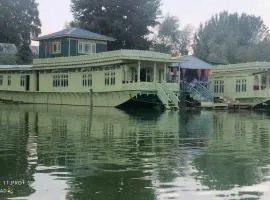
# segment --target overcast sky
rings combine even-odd
[[[164,14],[169,13],[178,17],[182,25],[190,24],[194,27],[197,28],[200,23],[207,20],[214,14],[224,10],[227,10],[231,12],[245,12],[249,14],[254,14],[262,17],[267,26],[270,27],[270,0],[163,0],[162,10]],[[65,23],[72,20],[72,15],[70,11],[70,0],[36,0],[39,4],[40,17],[42,24],[42,35],[53,32],[63,29]]]

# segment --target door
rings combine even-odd
[[[36,91],[39,91],[39,72],[36,72]]]
[[[26,75],[26,91],[29,91],[30,89],[30,75]]]

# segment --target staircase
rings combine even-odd
[[[214,97],[213,93],[210,89],[210,85],[209,82],[203,84],[199,82],[192,84],[187,83],[189,82],[183,81],[181,83],[181,93],[187,92],[185,93],[187,93],[194,99],[200,102],[212,102]]]
[[[157,94],[159,98],[163,104],[166,109],[179,109],[179,102],[180,102],[177,95],[172,92],[166,85],[166,84],[157,85]]]

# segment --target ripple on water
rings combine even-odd
[[[22,186],[15,186],[13,195],[0,193],[0,200],[10,196],[19,199],[54,199],[83,200],[87,199],[100,200],[137,200],[198,199],[202,200],[247,199],[269,199],[270,163],[269,153],[270,147],[270,126],[268,114],[258,113],[237,113],[198,111],[184,112],[163,112],[165,113],[135,111],[129,112],[107,108],[98,108],[91,110],[85,108],[68,106],[41,106],[26,105],[22,106],[0,106],[0,161],[1,179],[6,180],[18,180],[23,179],[32,181]]]

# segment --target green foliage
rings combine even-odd
[[[150,33],[149,28],[155,26],[157,23],[157,17],[160,13],[159,6],[160,8],[160,0],[102,0],[104,1],[96,0],[72,0],[72,10],[74,17],[74,21],[70,24],[77,26],[87,29],[91,31],[106,35],[113,37],[118,40],[109,46],[109,48],[112,49],[126,48],[131,49],[135,48],[138,49],[148,49],[150,44],[145,37]]]
[[[33,56],[28,44],[26,43],[25,43],[21,46],[20,47],[16,56],[17,58],[16,60],[17,64],[31,64],[33,60]]]
[[[182,29],[180,29],[180,27],[178,19],[174,16],[169,16],[168,14],[158,28],[158,34],[154,37],[152,47],[154,50],[165,53],[170,53],[176,55],[182,54],[183,55],[187,55],[189,52],[189,48],[190,46],[192,29],[191,26],[187,26]]]
[[[16,56],[13,54],[0,54],[0,65],[15,65],[16,63]]]
[[[262,56],[256,56],[260,51],[258,53],[258,45],[262,45],[262,43],[267,43],[268,29],[265,25],[260,17],[256,17],[252,15],[245,15],[247,14],[238,15],[237,13],[231,14],[227,12],[223,12],[214,16],[208,21],[203,25],[200,26],[199,29],[194,38],[194,54],[198,57],[209,62],[214,63],[220,63],[224,64],[250,61],[258,59],[263,60]]]
[[[41,24],[39,18],[39,14],[37,6],[38,6],[35,0],[0,0],[0,43],[12,43],[16,45],[20,50],[20,47],[26,45],[24,44],[30,45],[32,36],[37,36],[40,32],[40,28]],[[28,58],[19,57],[23,60],[20,61],[27,61],[28,63]],[[25,53],[20,54],[24,55]]]

